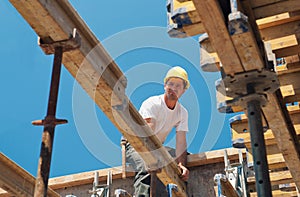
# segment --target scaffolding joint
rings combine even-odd
[[[74,28],[72,33],[68,39],[66,39],[58,41],[54,41],[50,38],[42,38],[38,37],[38,43],[40,47],[41,47],[45,54],[50,55],[50,54],[54,54],[56,48],[60,47],[62,48],[62,52],[66,52],[79,48],[81,45],[81,39],[76,29],[77,28]]]

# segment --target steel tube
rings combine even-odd
[[[56,117],[55,119],[57,101],[59,85],[61,69],[62,58],[63,52],[62,47],[56,47],[55,50],[52,75],[51,81],[49,98],[48,103],[47,115],[45,119],[41,145],[40,156],[38,164],[37,178],[36,179],[35,186],[34,197],[42,197],[42,196],[46,197],[47,195],[48,182],[49,176],[50,168],[52,153],[52,149],[54,137],[54,133],[56,124]]]
[[[264,138],[263,126],[262,122],[261,111],[260,101],[256,100],[252,100],[247,103],[248,118],[248,122],[250,131],[251,143],[252,150],[254,163],[254,167],[256,183],[256,187],[257,195],[260,197],[271,197],[272,193],[269,175],[269,171],[268,166],[266,154],[266,148]]]

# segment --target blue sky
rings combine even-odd
[[[163,77],[170,66],[180,65],[188,71],[192,87],[185,94],[181,100],[184,106],[188,109],[190,118],[188,138],[188,151],[194,153],[223,148],[230,147],[231,143],[228,118],[231,116],[217,113],[215,99],[215,86],[214,81],[219,78],[218,73],[206,73],[201,71],[199,63],[199,48],[196,37],[185,39],[170,38],[167,33],[166,2],[161,0],[153,1],[143,1],[133,0],[129,2],[118,0],[103,1],[89,0],[81,1],[71,0],[72,4],[117,63],[128,79],[127,95],[138,109],[143,100],[150,96],[163,93]],[[1,106],[0,121],[1,125],[0,134],[0,151],[35,176],[36,174],[43,127],[31,126],[31,121],[44,118],[46,114],[53,57],[45,55],[37,44],[37,35],[8,1],[1,1],[0,23],[3,28],[0,29],[1,55]],[[50,177],[52,177],[121,165],[121,154],[119,144],[121,135],[92,101],[76,83],[67,70],[63,66],[57,109],[57,118],[66,118],[70,123],[56,127]],[[174,146],[174,132],[167,140],[166,145]]]

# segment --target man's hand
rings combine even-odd
[[[182,172],[181,177],[181,178],[183,181],[187,181],[189,177],[189,170],[184,166],[183,166],[181,162],[177,165],[180,167],[180,168]]]

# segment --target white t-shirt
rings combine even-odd
[[[160,140],[163,143],[166,139],[168,135],[171,131],[173,127],[175,127],[177,132],[178,131],[188,131],[188,113],[186,109],[178,102],[176,104],[175,108],[172,110],[168,108],[166,104],[164,99],[164,95],[160,95],[156,96],[153,96],[149,98],[143,102],[139,111],[139,112],[144,119],[149,118],[154,119],[155,121],[155,125],[154,132]]]

